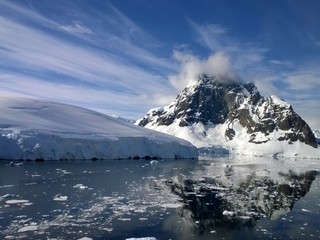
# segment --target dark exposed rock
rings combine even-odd
[[[230,139],[228,140],[232,140],[235,136],[235,134],[236,134],[234,130],[230,128],[228,128],[225,133],[225,135]]]

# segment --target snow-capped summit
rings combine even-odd
[[[185,139],[189,141],[198,147],[223,147],[240,154],[260,155],[305,156],[312,157],[319,154],[315,137],[308,125],[293,109],[291,105],[276,96],[272,96],[265,98],[261,95],[253,83],[243,83],[239,81],[233,81],[224,79],[220,77],[212,77],[205,75],[201,75],[197,82],[193,82],[184,89],[171,104],[162,108],[156,108],[152,109],[141,119],[136,122],[138,125],[170,134]]]
[[[64,104],[31,99],[4,97],[0,97],[0,159],[39,159],[48,160],[71,159],[103,159],[126,158],[197,158],[197,149],[188,142],[166,134],[161,133],[133,125],[126,122],[97,112],[82,108]]]

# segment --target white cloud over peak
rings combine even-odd
[[[201,59],[191,54],[175,51],[174,54],[174,59],[178,61],[180,65],[180,70],[177,74],[169,76],[169,81],[172,85],[172,86],[178,90],[180,90],[185,87],[190,83],[197,80],[197,77],[202,74],[206,74],[210,76],[225,76],[229,78],[234,78],[235,76],[232,69],[230,59],[226,54],[222,52],[218,52],[209,56],[205,59]]]

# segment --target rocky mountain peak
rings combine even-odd
[[[244,129],[248,142],[256,144],[266,143],[270,141],[286,141],[290,144],[299,141],[315,148],[318,146],[317,141],[307,123],[293,110],[292,106],[283,100],[275,96],[264,98],[253,83],[246,83],[221,76],[216,76],[200,75],[196,81],[190,83],[176,98],[172,103],[165,107],[152,109],[141,119],[137,121],[138,125],[154,129],[160,129],[170,134],[176,135],[180,130],[176,128],[191,128],[196,124],[203,126],[197,134],[201,134],[201,138],[208,142],[208,133],[214,128],[218,126],[223,130],[221,138],[225,139],[225,142],[233,141],[239,137],[244,135],[239,129]],[[210,141],[216,141],[211,138]]]
[[[200,75],[197,81],[190,83],[177,97],[168,107],[149,110],[149,117],[142,119],[139,123],[140,126],[145,126],[151,119],[157,118],[156,123],[158,125],[171,125],[176,118],[180,120],[179,127],[188,126],[199,122],[210,125],[223,123],[227,120],[230,112],[238,108],[244,101],[246,99],[253,104],[255,104],[262,98],[254,84],[250,83],[244,84],[238,81],[233,80],[220,76],[210,77],[206,75]]]

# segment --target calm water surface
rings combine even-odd
[[[119,239],[153,237],[160,240],[165,239],[320,239],[320,183],[317,169],[319,165],[318,161],[302,159],[279,160],[260,158],[217,158],[196,161],[192,160],[166,160],[155,162],[140,160],[86,161],[26,162],[21,166],[10,166],[9,161],[0,161],[0,239],[80,239],[86,237],[93,239]]]

